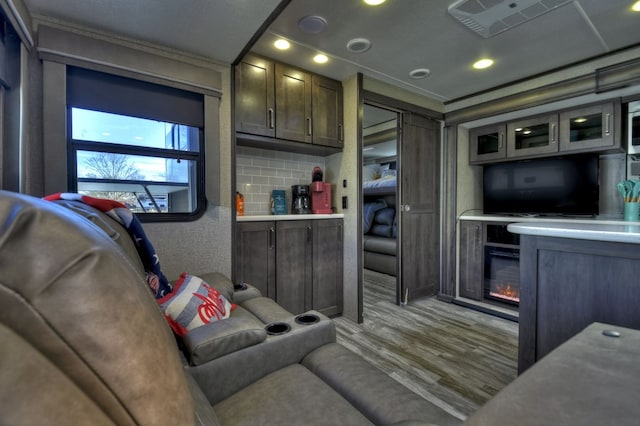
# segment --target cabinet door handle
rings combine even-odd
[[[556,141],[556,124],[554,123],[552,124],[551,125],[551,143],[555,143]]]
[[[343,126],[342,124],[338,124],[338,137],[341,142],[344,138],[343,130]]]
[[[311,117],[307,117],[307,135],[310,136],[312,135],[312,122]]]
[[[272,129],[275,127],[274,117],[275,119],[275,117],[273,108],[269,108],[268,111],[269,128]]]
[[[307,239],[310,244],[312,241],[312,229],[311,225],[308,225],[307,228]]]
[[[505,133],[499,132],[498,136],[499,143],[498,148],[501,149],[503,148],[504,142],[504,134]]]
[[[275,233],[275,229],[272,225],[269,230],[269,249],[273,249],[274,247]]]
[[[611,115],[612,114],[608,113],[606,114],[605,115],[605,124],[604,133],[606,136],[610,135],[611,130],[610,129],[610,125]]]

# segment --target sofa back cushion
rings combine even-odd
[[[86,407],[99,407],[100,413],[116,424],[194,424],[194,403],[185,379],[174,338],[135,263],[116,243],[99,228],[74,212],[53,203],[18,194],[0,191],[0,323],[7,334],[18,336],[33,355],[11,367],[18,370],[32,359],[44,360],[58,373],[56,381],[69,383],[54,390],[62,398],[67,391],[70,401],[77,392],[86,396]],[[41,403],[34,395],[42,395],[38,382],[3,372],[0,376],[0,388],[15,390],[14,400],[28,407]],[[40,417],[42,410],[25,410],[31,418],[21,419],[26,424],[47,424],[52,419]],[[59,424],[75,424],[71,407],[67,407],[68,419],[60,419]],[[0,417],[8,410],[21,411],[19,407],[0,407]],[[42,374],[36,369],[32,374]]]

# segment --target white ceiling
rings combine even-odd
[[[489,38],[479,36],[449,15],[447,8],[455,0],[388,0],[379,7],[367,7],[361,0],[292,0],[254,47],[253,51],[342,81],[357,72],[441,101],[449,101],[632,46],[640,45],[640,13],[630,11],[633,0],[574,0],[532,20]],[[233,62],[279,2],[275,0],[23,0],[31,13],[177,49],[226,63]],[[308,34],[298,30],[297,21],[306,15],[320,15],[329,23],[321,34]],[[345,43],[358,36],[372,41],[371,50],[360,54],[349,52]],[[472,71],[471,62],[486,54],[496,60],[494,67],[484,71]],[[293,48],[285,52],[275,51],[271,43],[276,36],[283,36],[294,42]],[[318,50],[330,56],[330,62],[322,66],[314,65],[308,58]],[[432,75],[422,80],[411,79],[407,74],[414,68],[428,68]],[[478,0],[490,4],[499,0]]]
[[[233,62],[249,42],[253,36],[280,2],[280,0],[23,0],[31,14],[122,36],[175,49],[225,63]]]

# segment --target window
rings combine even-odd
[[[125,204],[145,221],[182,220],[198,217],[204,209],[203,112],[202,96],[166,87],[82,69],[69,67],[67,94],[69,125],[69,185],[71,190],[94,197],[115,199]]]

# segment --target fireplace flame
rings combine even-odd
[[[491,296],[508,300],[515,302],[520,302],[519,287],[517,286],[513,286],[508,283],[504,284],[496,284],[494,288],[496,289],[489,292]]]

